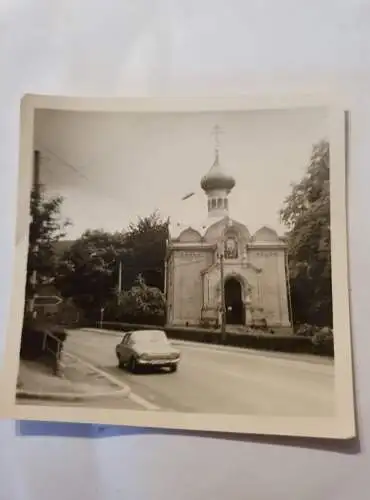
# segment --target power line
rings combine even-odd
[[[38,149],[42,150],[52,156],[56,159],[63,165],[68,168],[79,177],[81,178],[91,185],[94,189],[99,191],[101,193],[104,188],[101,182],[95,181],[90,178],[83,172],[81,172],[80,168],[76,166],[59,154],[56,153],[50,149],[39,143],[40,148]],[[109,193],[105,193],[109,196],[110,200],[114,200],[118,204],[123,207],[122,198],[115,195],[110,191]],[[49,172],[52,172],[52,168],[48,167]],[[44,153],[46,157],[48,155]],[[157,210],[153,209],[153,212]]]
[[[44,150],[44,155],[48,160],[48,154],[55,158],[57,160],[64,166],[71,170],[74,174],[81,178],[88,183],[94,188],[101,192],[103,186],[99,181],[95,181],[90,178],[76,166],[71,162],[67,160],[61,155],[42,144],[39,144],[39,150]],[[109,198],[114,201],[121,206],[123,206],[122,197],[118,198],[118,195],[115,196],[112,192],[109,192]],[[186,200],[192,197],[197,193],[194,192],[190,192],[182,198],[182,201]],[[49,165],[47,168],[52,175],[53,170]],[[157,209],[152,210],[156,211]],[[162,216],[165,217],[165,215]]]
[[[41,144],[41,149],[43,149],[52,156],[63,164],[70,169],[80,177],[86,179],[84,180],[90,181],[90,179],[75,166],[64,158],[58,154],[46,147],[42,145]]]

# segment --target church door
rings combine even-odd
[[[236,278],[230,278],[226,280],[224,288],[225,294],[226,320],[226,324],[239,325],[245,323],[245,314],[244,305],[242,299],[242,290],[241,283]]]

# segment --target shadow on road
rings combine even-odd
[[[174,372],[172,372],[168,369],[166,368],[152,367],[151,368],[147,367],[142,367],[133,373],[127,369],[123,368],[115,367],[116,374],[117,373],[125,373],[132,376],[136,376],[155,375],[159,376],[164,375],[174,375]]]

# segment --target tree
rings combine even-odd
[[[314,146],[307,171],[300,182],[292,186],[292,193],[284,200],[284,206],[280,213],[283,223],[287,226],[288,262],[293,314],[294,322],[314,324],[321,326],[332,326],[332,320],[331,248],[330,243],[330,194],[329,181],[330,177],[329,152],[329,144],[324,140]]]
[[[70,220],[64,219],[61,215],[61,208],[63,201],[63,197],[48,197],[45,192],[42,185],[39,190],[33,190],[31,194],[31,201],[30,205],[31,215],[31,220],[29,232],[29,247],[27,273],[27,278],[26,293],[28,296],[31,292],[30,276],[33,271],[37,272],[38,283],[41,283],[54,278],[57,266],[57,257],[55,251],[55,245],[61,238],[65,236],[65,229],[70,224]]]
[[[145,282],[143,277],[139,275],[131,289],[122,291],[119,298],[119,304],[115,301],[110,303],[107,309],[107,315],[116,321],[130,322],[144,324],[163,324],[165,316],[165,299],[164,295],[158,288],[149,286]]]
[[[119,276],[119,262],[123,271],[121,278],[122,289],[129,290],[134,286],[139,275],[141,275],[149,287],[154,287],[163,291],[164,285],[164,263],[168,233],[168,221],[163,221],[155,211],[151,216],[139,219],[137,223],[131,223],[126,232],[109,233],[101,230],[88,230],[63,253],[58,270],[57,285],[64,297],[73,297],[75,303],[85,311],[88,315],[96,317],[98,310],[111,302],[113,297],[117,303],[117,288]]]
[[[116,294],[116,288],[118,280],[118,259],[122,252],[125,239],[124,233],[120,232],[111,234],[102,230],[88,230],[65,251],[60,260],[56,284],[64,297],[72,297],[77,306],[82,308],[86,313],[95,314],[97,310],[104,306],[109,299]]]
[[[156,211],[147,217],[143,218],[139,218],[137,222],[129,225],[122,254],[123,274],[123,288],[130,289],[133,285],[140,274],[148,285],[164,291],[164,266],[169,223],[169,219],[163,220]]]

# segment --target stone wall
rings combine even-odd
[[[262,270],[259,276],[259,299],[260,305],[263,309],[262,314],[265,318],[269,326],[274,326],[278,325],[285,326],[289,326],[289,316],[288,309],[287,290],[285,272],[285,257],[284,248],[266,249],[255,248],[249,250],[250,261]]]
[[[212,264],[212,251],[201,250],[174,250],[172,264],[169,270],[173,285],[171,305],[172,309],[169,320],[173,324],[183,324],[196,325],[200,324],[201,318],[201,311],[203,300],[203,289],[201,272]]]

